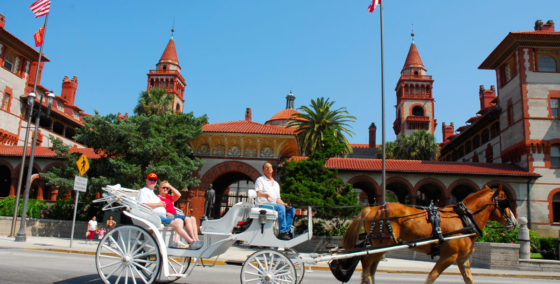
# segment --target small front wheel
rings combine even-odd
[[[291,260],[286,256],[278,251],[270,250],[262,250],[257,252],[256,252],[247,258],[242,267],[241,272],[241,283],[265,283],[269,284],[276,283],[290,283],[295,284],[297,281],[296,270]]]
[[[156,278],[159,272],[161,259],[159,249],[157,244],[153,237],[145,230],[137,226],[125,225],[116,228],[108,232],[99,243],[96,253],[96,267],[101,280],[105,283],[152,283]]]

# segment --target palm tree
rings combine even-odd
[[[158,88],[147,91],[143,91],[140,96],[138,104],[133,111],[138,115],[160,115],[170,113],[173,111],[173,105],[174,97],[163,89],[156,89]]]
[[[311,99],[311,107],[303,106],[298,109],[302,112],[293,115],[294,119],[287,124],[287,127],[297,127],[297,133],[301,148],[304,155],[313,153],[322,150],[327,135],[333,135],[336,142],[340,143],[344,145],[345,152],[350,153],[352,150],[345,135],[352,136],[353,132],[349,130],[349,123],[353,122],[357,119],[353,116],[348,114],[346,108],[331,109],[335,102],[321,97],[315,100]]]
[[[438,147],[435,141],[433,136],[425,131],[419,130],[414,132],[410,135],[404,135],[402,136],[394,142],[393,149],[392,157],[396,159],[421,160],[435,160],[438,153]]]

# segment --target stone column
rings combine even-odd
[[[519,259],[530,259],[530,250],[531,248],[530,243],[530,239],[529,230],[527,225],[528,221],[526,217],[520,217],[519,220],[518,242],[520,244]]]

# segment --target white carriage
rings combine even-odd
[[[136,201],[137,190],[126,189],[117,184],[104,187],[104,197],[94,202],[105,202],[104,210],[123,208],[123,213],[132,219],[133,225],[119,226],[107,233],[99,243],[95,257],[98,274],[104,283],[168,283],[188,276],[197,265],[203,265],[202,259],[217,258],[231,247],[236,241],[241,241],[250,246],[267,247],[249,256],[241,268],[241,283],[301,283],[305,269],[303,261],[291,248],[312,238],[312,225],[311,210],[308,210],[308,232],[289,240],[279,240],[274,233],[274,228],[277,217],[277,211],[255,207],[254,202],[256,195],[254,190],[249,191],[248,201],[236,203],[221,219],[203,221],[200,228],[204,244],[202,248],[195,250],[168,247],[173,238],[174,230],[164,227],[159,219],[150,208]],[[234,228],[241,220],[250,223],[246,229],[240,232],[234,232]]]

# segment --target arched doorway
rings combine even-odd
[[[247,189],[254,189],[254,184],[250,177],[245,174],[238,172],[231,172],[219,176],[212,184],[215,191],[215,200],[212,212],[210,217],[216,219],[224,215],[229,209],[232,206],[236,203],[242,201],[246,201],[247,197]]]
[[[428,206],[432,203],[437,206],[443,206],[442,202],[444,201],[443,190],[444,192],[444,186],[441,182],[434,180],[425,180],[427,181],[422,181],[418,183],[416,193],[416,205],[423,206]]]
[[[351,184],[356,192],[358,192],[359,201],[359,205],[376,205],[379,199],[377,191],[377,185],[375,181],[371,177],[363,175],[359,175],[361,176],[356,176],[350,179],[347,183]]]
[[[411,202],[410,194],[412,187],[406,180],[399,178],[392,178],[387,180],[386,193],[386,202],[398,202],[404,204],[410,204]]]
[[[5,197],[9,196],[10,192],[10,187],[12,182],[11,177],[10,169],[6,166],[4,165],[0,165],[0,197]]]
[[[455,204],[463,200],[468,196],[478,190],[475,184],[467,182],[460,182],[462,181],[455,183],[450,186],[451,190],[449,204]]]

